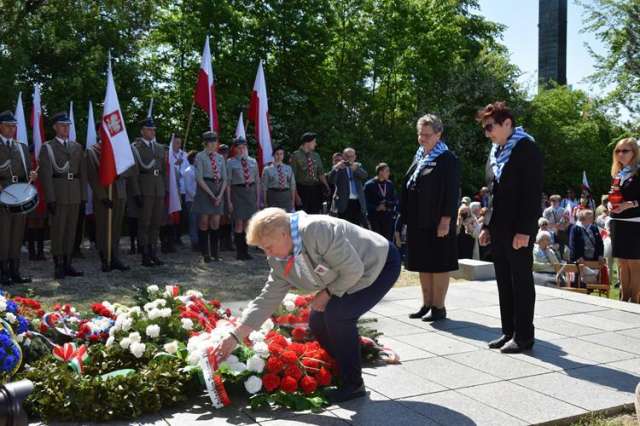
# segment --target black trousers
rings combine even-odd
[[[377,212],[368,216],[369,223],[371,226],[371,230],[383,236],[390,241],[393,241],[394,229],[394,219],[393,215],[387,212]]]
[[[514,337],[517,341],[525,341],[534,338],[534,327],[533,323],[535,300],[535,290],[532,271],[533,259],[532,253],[533,245],[515,251],[512,246],[512,238],[492,238],[491,248],[497,281],[503,334]]]
[[[359,226],[363,226],[363,216],[362,211],[359,200],[349,199],[347,207],[343,212],[338,213],[338,217]]]
[[[388,292],[393,286],[399,277],[401,266],[400,254],[394,245],[390,244],[387,258],[384,267],[376,279],[370,286],[350,294],[345,293],[342,297],[332,296],[327,304],[324,313],[312,310],[309,319],[309,327],[321,345],[335,359],[338,364],[342,381],[346,384],[358,384],[362,383],[360,339],[357,324],[358,319],[376,305]]]
[[[323,184],[309,185],[302,185],[300,184],[295,187],[302,202],[302,209],[308,214],[319,214],[322,210],[322,204],[324,200],[323,191]]]

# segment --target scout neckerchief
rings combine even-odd
[[[216,156],[215,152],[210,152],[209,155],[212,171],[214,181],[218,181],[220,178],[220,173],[217,165]]]
[[[244,181],[246,186],[249,186],[250,182],[250,172],[247,159],[244,156],[240,159],[243,172]]]
[[[285,185],[285,178],[284,174],[282,170],[282,166],[281,164],[277,164],[276,167],[278,178],[279,187],[280,189],[284,189]]]

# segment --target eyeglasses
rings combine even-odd
[[[617,149],[613,152],[615,152],[615,154],[619,154],[621,153],[625,154],[633,151],[630,149]]]
[[[495,123],[488,123],[483,126],[483,130],[488,133],[492,132],[493,128],[494,130]]]

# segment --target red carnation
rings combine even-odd
[[[283,324],[288,324],[288,317],[287,315],[283,315],[275,318],[275,323],[278,324],[282,325]]]
[[[287,340],[282,335],[278,334],[274,334],[269,338],[267,339],[269,343],[274,343],[280,346],[285,347],[289,344]]]
[[[294,303],[295,303],[295,307],[296,306],[299,308],[303,307],[307,305],[307,301],[304,297],[300,296],[297,296]]]
[[[302,363],[304,367],[315,371],[317,370],[319,366],[319,362],[317,360],[310,358],[305,358],[302,362]]]
[[[307,323],[308,323],[310,314],[310,310],[309,309],[305,309],[301,311],[300,310],[299,316],[300,322]]]
[[[317,380],[310,376],[304,376],[300,382],[300,386],[301,388],[305,394],[310,394],[316,391],[318,385]]]
[[[297,380],[294,378],[290,376],[285,376],[282,380],[280,384],[280,388],[285,392],[288,393],[292,393],[296,391],[297,389]]]
[[[57,310],[56,311],[61,309],[62,306],[58,303],[56,304],[54,304],[53,309],[53,310]]]
[[[280,345],[274,342],[270,343],[269,342],[268,349],[271,354],[278,355],[283,351],[283,347]]]
[[[291,334],[292,338],[296,341],[300,342],[304,341],[304,340],[306,336],[306,331],[304,328],[300,327],[296,327],[292,330]]]
[[[282,361],[278,358],[274,356],[270,356],[267,361],[266,366],[267,371],[271,373],[277,373],[281,371],[283,369],[284,365]]]
[[[286,376],[290,376],[298,380],[304,375],[298,366],[294,364],[295,365],[291,365],[286,368],[285,373]]]
[[[210,303],[214,308],[219,309],[221,306],[221,302],[218,300],[216,299],[214,299],[210,301]]]
[[[326,386],[330,385],[332,378],[332,377],[328,370],[323,367],[322,367],[315,377],[316,377],[317,381],[320,386]]]
[[[296,324],[294,323],[298,322],[298,318],[294,315],[292,314],[288,314],[287,317],[287,322],[290,324]]]
[[[266,374],[262,377],[262,382],[264,387],[267,392],[271,392],[277,389],[280,385],[280,379],[278,375],[270,373]]]
[[[298,343],[291,343],[287,348],[288,350],[292,350],[293,351],[299,356],[303,355],[305,352],[305,348],[304,344]]]
[[[43,322],[41,323],[40,324],[39,329],[40,333],[45,333],[49,330],[48,329],[47,325]]]
[[[291,364],[295,363],[298,359],[298,355],[294,351],[288,350],[283,350],[281,354],[282,360],[287,364]]]

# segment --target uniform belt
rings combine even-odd
[[[251,187],[255,185],[255,183],[251,183],[249,184],[233,184],[230,186],[237,187]]]
[[[286,192],[290,191],[290,188],[268,188],[268,191],[281,192]]]
[[[209,177],[204,177],[203,180],[216,183],[221,181],[219,180],[221,179],[216,179]]]
[[[78,178],[80,177],[73,173],[63,173],[59,174],[53,174],[53,178],[60,179],[65,179],[71,181],[75,179],[80,179]]]
[[[159,176],[160,174],[160,170],[158,169],[154,169],[152,170],[145,171],[141,170],[140,173],[141,174],[147,174],[155,176]]]
[[[28,179],[27,178],[23,178],[16,176],[12,176],[9,178],[2,178],[3,186],[6,186],[7,182],[8,184],[21,183],[28,183]]]
[[[296,183],[296,185],[298,185],[308,187],[318,186],[322,184],[320,183],[322,182],[318,181],[314,183]]]

